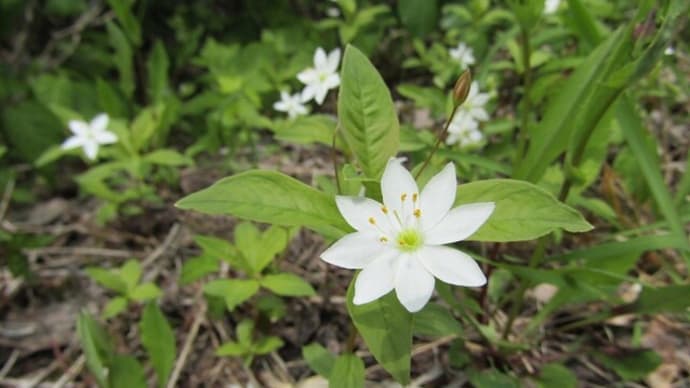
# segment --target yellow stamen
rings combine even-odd
[[[382,205],[381,210],[384,214],[387,214],[388,213],[388,209],[384,206],[383,207]]]
[[[421,210],[419,209],[415,209],[413,213],[416,218],[420,218],[421,216]]]
[[[376,221],[374,217],[370,217],[368,220],[370,224],[375,225],[376,225]]]
[[[405,194],[404,192],[401,196],[401,201],[404,202],[406,200],[407,196],[406,192]]]
[[[385,243],[389,242],[388,241],[388,238],[387,238],[384,236],[380,237],[380,242]]]
[[[412,198],[413,202],[416,202],[418,198],[418,193],[414,193]]]

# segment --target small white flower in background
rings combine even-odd
[[[478,145],[483,141],[484,137],[478,127],[478,122],[468,115],[462,115],[456,114],[455,116],[449,125],[448,130],[448,135],[445,142],[450,145],[458,143],[462,149],[463,148]]]
[[[109,119],[108,114],[102,113],[94,117],[90,123],[78,120],[73,120],[69,121],[68,126],[73,135],[64,141],[61,146],[62,149],[70,149],[82,147],[86,156],[93,161],[97,156],[100,145],[116,143],[118,139],[114,133],[107,130]]]
[[[664,50],[664,54],[668,56],[671,56],[675,54],[675,48],[673,46],[669,46]]]
[[[552,14],[556,12],[558,9],[560,4],[560,0],[546,0],[544,6],[544,8],[543,13],[549,15],[547,14]]]
[[[477,264],[468,254],[443,245],[463,240],[470,236],[484,224],[494,210],[495,204],[491,202],[466,204],[451,209],[456,197],[457,184],[454,165],[450,163],[429,181],[421,192],[412,176],[397,159],[393,158],[388,163],[382,176],[381,185],[383,204],[368,198],[344,196],[336,196],[336,204],[343,217],[356,231],[343,237],[322,253],[321,258],[327,262],[347,269],[362,269],[355,281],[353,303],[359,305],[373,301],[394,290],[400,303],[410,312],[420,311],[429,300],[434,290],[435,277],[449,284],[472,287],[483,286],[486,282],[486,278]]]
[[[314,55],[314,67],[311,67],[297,74],[297,78],[306,85],[301,94],[302,102],[307,102],[313,98],[320,106],[322,104],[329,90],[338,87],[340,83],[340,78],[337,72],[341,53],[339,48],[336,48],[327,55],[322,47],[318,47]]]
[[[446,139],[447,144],[452,144],[459,143],[461,147],[478,144],[483,140],[483,136],[479,129],[479,122],[489,120],[489,115],[484,106],[490,98],[489,94],[480,92],[478,83],[474,80],[471,84],[469,92],[467,97],[463,104],[459,107],[448,128],[449,135]]]
[[[307,114],[307,108],[303,104],[299,93],[292,95],[285,91],[280,91],[281,100],[274,103],[273,108],[278,111],[285,112],[287,113],[289,118],[292,119],[300,115]]]
[[[339,9],[336,7],[330,7],[326,9],[326,15],[331,18],[339,18],[341,14]]]
[[[457,48],[450,48],[449,53],[450,57],[458,61],[461,65],[461,67],[465,68],[475,63],[475,59],[472,48],[461,42],[458,44]]]

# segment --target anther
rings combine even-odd
[[[404,192],[401,196],[401,201],[404,202],[406,200],[407,196],[406,192],[405,194]]]
[[[418,198],[418,193],[414,193],[412,197],[413,202],[416,202]]]
[[[384,237],[386,236],[381,236],[383,237],[380,237],[379,241],[383,243],[387,243],[388,242],[388,238]]]
[[[421,216],[421,210],[419,209],[415,209],[413,213],[416,218],[420,218]]]
[[[369,223],[373,225],[376,225],[376,221],[374,217],[370,217],[368,220]]]
[[[388,214],[388,210],[384,205],[383,207],[382,205],[381,210],[384,214]]]

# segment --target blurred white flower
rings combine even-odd
[[[323,48],[318,47],[314,55],[314,67],[311,67],[297,74],[297,78],[306,85],[301,95],[302,102],[307,102],[313,98],[320,106],[323,102],[328,91],[340,85],[340,78],[337,72],[341,53],[339,48],[334,49],[327,56]]]
[[[456,48],[450,48],[449,53],[450,57],[458,61],[463,69],[475,63],[475,59],[472,48],[461,42]]]
[[[468,95],[464,103],[459,107],[448,128],[448,136],[446,139],[447,144],[452,144],[459,143],[461,147],[478,144],[483,140],[483,136],[479,129],[479,122],[489,120],[489,116],[484,106],[489,100],[489,94],[480,92],[478,82],[472,81]]]
[[[543,13],[549,15],[547,14],[552,14],[556,12],[558,9],[560,4],[560,0],[546,0],[544,6],[544,8]]]
[[[106,129],[108,125],[109,119],[108,114],[102,113],[94,117],[90,123],[78,120],[73,120],[69,121],[68,126],[73,135],[64,141],[61,146],[62,149],[70,149],[82,147],[86,156],[92,160],[96,159],[100,145],[114,143],[118,140],[116,135]]]
[[[285,91],[280,91],[281,100],[274,103],[273,108],[278,111],[285,112],[287,113],[289,118],[292,119],[300,115],[303,115],[307,113],[307,108],[303,104],[301,100],[301,96],[299,93],[292,95]]]
[[[371,302],[394,290],[399,301],[410,312],[420,311],[429,300],[434,290],[435,278],[450,284],[471,287],[483,286],[487,279],[473,258],[462,252],[444,245],[467,239],[484,224],[495,209],[494,202],[471,203],[452,208],[456,197],[457,184],[454,164],[450,163],[429,181],[421,192],[412,176],[397,159],[391,157],[384,171],[381,181],[383,204],[368,198],[344,196],[336,196],[337,207],[344,218],[356,231],[345,236],[336,242],[321,255],[322,260],[337,266],[350,269],[362,269],[355,281],[353,303],[357,305]]]
[[[336,18],[340,17],[341,14],[339,9],[336,7],[328,7],[326,10],[326,15],[331,18]]]
[[[448,130],[448,135],[445,142],[450,145],[457,143],[462,148],[478,145],[485,139],[478,127],[478,122],[470,117],[469,115],[459,115],[457,113],[449,125]]]
[[[669,46],[664,50],[664,54],[668,56],[671,56],[675,54],[675,48],[673,46]]]

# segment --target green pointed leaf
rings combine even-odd
[[[329,378],[329,388],[364,388],[365,378],[365,374],[364,363],[355,354],[343,354],[336,359]]]
[[[204,292],[207,294],[223,298],[229,311],[232,311],[235,307],[248,299],[258,291],[259,287],[259,283],[255,280],[233,279],[219,279],[207,283],[204,287]]]
[[[389,90],[378,72],[365,55],[353,46],[347,45],[344,56],[341,73],[342,78],[338,101],[338,114],[344,137],[366,176],[373,179],[378,179],[381,175],[389,158],[397,153],[399,145],[399,125],[397,116]]]
[[[428,303],[422,310],[414,314],[414,333],[416,334],[434,337],[439,337],[451,335],[458,335],[462,333],[462,327],[458,321],[451,314],[448,309],[434,303]]]
[[[645,287],[637,300],[633,304],[628,306],[625,310],[639,314],[681,313],[690,310],[690,303],[687,297],[690,293],[690,285],[673,285],[657,288]]]
[[[143,156],[143,160],[149,163],[168,166],[180,166],[191,165],[193,164],[193,160],[187,156],[183,155],[176,151],[171,149],[160,149]]]
[[[268,354],[280,348],[284,345],[283,341],[279,338],[274,336],[265,337],[260,339],[254,346],[254,353],[258,355]]]
[[[127,299],[123,297],[115,297],[109,301],[104,308],[102,315],[102,319],[108,319],[113,317],[121,313],[127,306]]]
[[[331,374],[336,358],[336,357],[320,344],[316,343],[313,343],[302,347],[302,357],[313,371],[324,377],[328,378]]]
[[[260,281],[262,286],[279,295],[286,296],[311,296],[316,293],[310,284],[301,278],[293,274],[287,273],[281,273],[279,274],[265,275]]]
[[[108,373],[108,386],[114,388],[146,388],[147,386],[144,370],[140,363],[132,356],[120,355],[116,355],[112,361]]]
[[[230,341],[223,344],[217,348],[215,354],[219,356],[241,356],[247,353],[248,349],[243,345],[235,342]]]
[[[188,260],[183,263],[180,278],[180,282],[183,286],[189,284],[209,274],[217,271],[219,267],[219,263],[218,258],[206,256],[202,256],[194,258]]]
[[[127,294],[127,285],[120,276],[110,271],[101,268],[95,267],[90,267],[85,269],[85,271],[91,278],[102,286],[122,294]]]
[[[615,371],[621,377],[627,381],[639,380],[642,379],[652,372],[662,363],[662,359],[657,353],[652,350],[640,349],[622,349],[619,354],[611,355],[600,352],[594,353],[595,359],[607,367]]]
[[[142,271],[141,264],[135,259],[130,259],[121,267],[119,271],[121,279],[124,281],[127,287],[127,290],[132,290],[137,284],[141,276]]]
[[[544,189],[530,183],[522,181],[505,179],[493,179],[459,185],[457,189],[456,205],[478,202],[494,202],[497,207],[484,225],[467,240],[482,241],[516,241],[531,240],[547,234],[556,230],[563,229],[570,232],[587,232],[593,228],[578,211],[560,202]]]
[[[81,312],[77,321],[77,332],[86,360],[86,365],[100,386],[106,386],[109,360],[114,353],[113,346],[109,339],[110,338],[102,327],[86,312]]]
[[[236,334],[238,343],[248,346],[252,344],[252,337],[254,329],[254,322],[249,319],[245,319],[238,324],[236,328]]]
[[[136,287],[130,292],[129,297],[133,300],[141,302],[157,298],[162,294],[161,290],[153,283],[145,283]]]
[[[578,382],[576,375],[568,368],[561,364],[553,363],[542,366],[541,370],[537,379],[540,388],[551,388],[555,387],[564,388],[577,388]]]
[[[404,385],[410,382],[410,370],[412,343],[412,314],[405,310],[392,292],[385,296],[367,304],[355,305],[351,302],[354,294],[354,278],[348,289],[347,298],[347,309],[354,324],[371,352],[384,369],[390,373],[398,382]]]
[[[156,373],[159,387],[164,387],[171,371],[176,357],[176,344],[174,334],[168,322],[163,314],[155,303],[149,303],[145,308],[140,323],[141,341],[148,354],[150,360]]]
[[[334,197],[318,191],[295,179],[274,171],[266,171],[252,170],[223,179],[208,188],[192,194],[179,201],[176,206],[182,209],[193,210],[211,214],[227,214],[250,220],[287,226],[303,226],[318,230],[329,230],[334,234],[341,234],[351,229],[342,218],[336,206]]]

